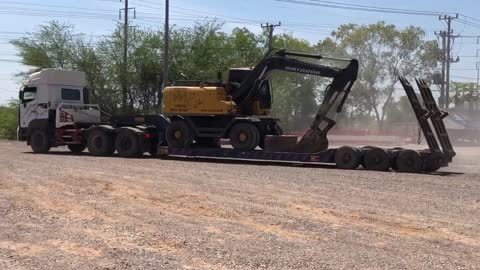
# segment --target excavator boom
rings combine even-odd
[[[302,74],[318,76],[333,79],[330,85],[327,87],[325,97],[313,119],[310,128],[297,145],[290,150],[297,152],[317,152],[322,151],[328,148],[328,141],[326,137],[329,130],[335,125],[335,121],[327,116],[334,108],[336,113],[340,113],[354,83],[357,78],[358,70],[358,61],[354,59],[332,58],[326,58],[321,55],[310,54],[281,50],[266,56],[263,60],[259,62],[248,76],[244,79],[240,85],[231,87],[231,95],[233,99],[239,106],[240,112],[247,113],[255,97],[257,96],[264,81],[269,79],[273,71],[283,71]],[[339,68],[303,61],[297,58],[349,62],[345,68]]]

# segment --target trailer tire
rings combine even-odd
[[[67,145],[67,147],[72,153],[77,154],[81,153],[86,149],[86,145],[82,144],[69,144],[71,145]]]
[[[243,151],[247,151],[255,149],[259,145],[260,139],[260,132],[256,126],[250,123],[238,123],[233,126],[229,133],[230,142],[234,149]]]
[[[143,154],[141,148],[140,141],[139,137],[137,133],[131,130],[126,129],[121,131],[120,131],[116,137],[115,143],[115,147],[120,157],[129,158],[133,158],[141,156]]]
[[[48,153],[51,147],[49,140],[47,131],[42,129],[37,129],[33,130],[30,136],[30,143],[31,147],[35,154],[36,153]]]
[[[112,156],[115,151],[114,142],[112,137],[105,130],[99,129],[94,129],[89,133],[87,141],[87,147],[89,152],[94,156]]]
[[[375,147],[367,150],[365,154],[363,159],[366,169],[374,171],[388,171],[390,167],[390,157],[388,153],[385,149]]]
[[[360,164],[362,159],[361,151],[360,151],[356,148],[348,146],[343,146],[336,150],[335,155],[335,163],[337,168],[340,169],[353,170],[359,167]]]
[[[394,166],[392,166],[396,171],[404,173],[419,173],[422,171],[423,163],[421,155],[416,151],[412,150],[402,150],[395,159]]]
[[[186,122],[182,120],[175,120],[167,127],[165,136],[169,147],[174,148],[189,148],[193,142],[193,135],[192,131]]]
[[[431,173],[436,171],[440,169],[441,167],[441,160],[437,158],[433,159],[428,159],[428,158],[423,160],[423,171],[426,173]]]

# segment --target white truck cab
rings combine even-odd
[[[86,86],[86,80],[85,73],[76,71],[69,71],[50,69],[45,69],[29,75],[22,88],[19,95],[20,104],[18,138],[22,141],[27,141],[29,145],[32,139],[52,140],[48,145],[56,145],[67,144],[75,141],[69,132],[83,126],[87,126],[101,123],[101,113],[100,108],[96,105],[89,104],[89,92]],[[48,136],[42,136],[38,133],[43,133]],[[58,137],[54,143],[53,138]]]

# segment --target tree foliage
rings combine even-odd
[[[8,104],[0,107],[0,139],[5,139],[12,140],[16,138],[16,132],[18,124],[18,106],[16,102],[11,102]]]

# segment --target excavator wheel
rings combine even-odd
[[[361,152],[356,148],[348,146],[343,146],[336,150],[335,155],[335,163],[337,168],[339,169],[343,169],[352,170],[358,168],[361,162],[362,157]]]
[[[365,152],[364,159],[363,159],[366,169],[376,171],[388,171],[390,167],[390,157],[388,153],[385,149],[374,147],[369,149]]]
[[[192,131],[185,121],[181,120],[173,120],[166,130],[166,139],[169,147],[174,148],[186,148],[190,147],[193,142],[194,135]]]
[[[421,155],[416,151],[412,150],[402,150],[398,155],[396,159],[395,160],[393,168],[397,171],[399,172],[408,173],[420,173],[422,170],[423,163]]]
[[[229,136],[230,142],[234,149],[245,151],[252,150],[256,148],[259,144],[260,140],[260,133],[257,127],[250,123],[239,123],[234,125],[230,131]]]

